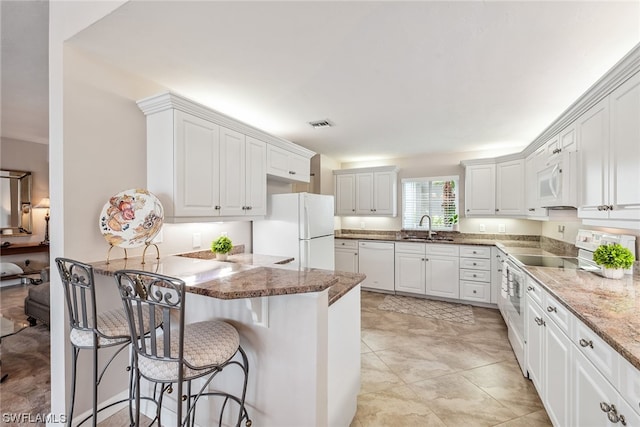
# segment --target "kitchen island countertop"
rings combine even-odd
[[[182,279],[187,283],[187,292],[221,299],[239,299],[319,292],[329,289],[329,306],[337,301],[351,289],[363,281],[366,275],[315,269],[302,269],[294,270],[286,268],[288,258],[263,255],[246,254],[230,255],[227,261],[219,261],[196,252],[162,257],[159,260],[147,257],[146,263],[142,265],[142,258],[138,257],[101,262],[92,263],[96,274],[112,276],[115,271],[122,269],[132,269],[155,272]]]

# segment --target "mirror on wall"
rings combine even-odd
[[[12,170],[0,170],[0,233],[3,235],[26,235],[32,233],[32,214],[31,197],[32,177],[31,172],[18,171]]]

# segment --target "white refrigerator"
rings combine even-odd
[[[267,202],[268,210],[265,220],[253,221],[253,253],[258,254],[291,257],[295,259],[289,266],[293,268],[313,268],[334,270],[334,200],[333,196],[304,193],[290,193],[270,195]]]

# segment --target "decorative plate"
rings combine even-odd
[[[163,207],[157,197],[145,189],[130,189],[121,192],[110,198],[103,208],[100,217],[99,224],[101,232],[110,245],[125,248],[133,248],[141,246],[151,241],[160,232],[163,222]]]

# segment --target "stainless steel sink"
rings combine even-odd
[[[433,237],[429,238],[425,236],[426,237],[412,236],[406,236],[402,237],[403,240],[420,241],[447,241],[451,242],[455,239],[448,237]]]

